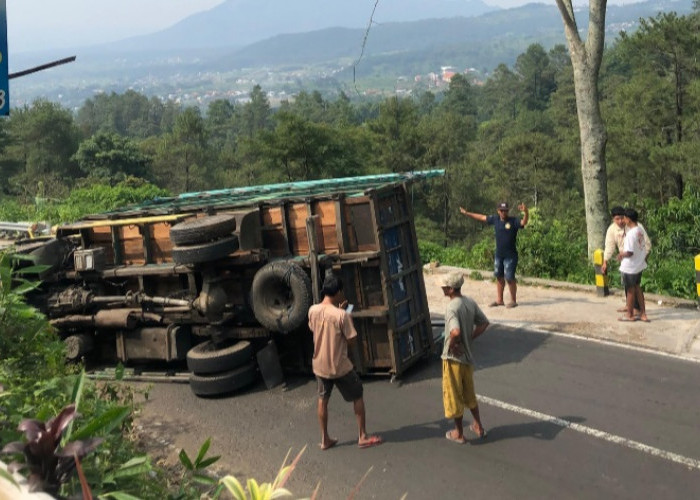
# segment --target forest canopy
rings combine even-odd
[[[512,68],[501,64],[486,82],[475,82],[466,74],[454,74],[446,91],[372,100],[345,95],[325,96],[318,91],[302,92],[273,109],[263,88],[255,86],[245,104],[216,100],[205,109],[180,106],[135,92],[101,94],[87,100],[75,113],[45,99],[13,111],[9,119],[0,122],[0,219],[65,221],[82,216],[81,210],[106,210],[127,199],[78,204],[70,200],[77,192],[100,192],[101,186],[140,189],[143,196],[280,182],[441,168],[447,172],[443,180],[413,187],[417,229],[425,259],[451,248],[451,257],[490,268],[491,234],[481,226],[459,216],[458,205],[480,213],[492,213],[497,201],[523,202],[533,209],[533,223],[520,242],[523,272],[582,281],[590,279],[580,167],[580,154],[571,62],[564,45],[547,50],[535,43],[520,55]],[[647,281],[661,280],[656,290],[687,294],[686,287],[693,289],[692,256],[699,251],[700,175],[700,16],[697,10],[687,17],[668,12],[642,21],[639,31],[622,35],[605,50],[600,80],[601,108],[608,134],[607,163],[609,205],[635,206],[654,242]],[[569,256],[562,263],[551,259],[558,249],[547,245],[566,245]]]

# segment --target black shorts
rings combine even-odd
[[[625,288],[626,289],[630,287],[640,285],[641,281],[642,272],[637,273],[633,274],[626,273],[622,273],[622,281]]]
[[[348,374],[338,378],[330,379],[317,376],[318,393],[319,399],[329,399],[334,385],[338,387],[338,389],[345,401],[350,402],[355,401],[363,397],[363,388],[361,380],[355,371],[351,370]]]

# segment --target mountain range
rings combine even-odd
[[[460,68],[475,68],[485,75],[502,62],[510,66],[531,43],[540,43],[547,49],[558,43],[565,43],[561,18],[556,6],[536,3],[510,9],[495,9],[477,0],[371,0],[228,0],[216,7],[189,17],[162,31],[113,43],[75,49],[77,62],[12,81],[15,103],[29,102],[39,96],[61,101],[72,108],[97,92],[122,92],[129,88],[166,98],[215,90],[248,89],[255,83],[291,92],[323,86],[341,88],[354,78],[371,78],[392,88],[396,79],[439,70],[440,66],[450,65]],[[640,18],[654,17],[660,11],[674,11],[684,15],[692,10],[692,0],[651,0],[644,2],[608,7],[606,17],[606,36],[609,43],[621,30],[632,31]],[[41,64],[70,54],[48,51],[10,56],[11,72]],[[587,27],[587,8],[576,11],[579,27],[584,35]]]
[[[427,19],[477,16],[497,9],[478,0],[398,0],[274,0],[228,0],[207,11],[195,14],[169,28],[154,34],[125,40],[118,44],[119,50],[140,49],[145,45],[154,50],[164,50],[219,47],[223,46],[240,47],[278,35],[300,34],[330,28],[366,28],[370,20],[377,26],[388,23],[419,21]]]

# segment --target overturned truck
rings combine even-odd
[[[278,184],[200,192],[159,199],[59,226],[54,239],[17,246],[19,252],[34,254],[37,263],[47,266],[41,275],[42,285],[31,301],[45,313],[67,346],[68,358],[140,364],[154,361],[187,364],[192,389],[198,396],[229,393],[252,383],[259,375],[255,354],[273,347],[275,365],[290,371],[309,371],[313,340],[306,321],[309,306],[321,300],[320,288],[326,272],[341,275],[359,337],[358,348],[353,354],[356,369],[362,374],[381,373],[396,376],[432,350],[433,338],[413,219],[409,185],[443,174],[437,170],[402,174],[391,174]]]

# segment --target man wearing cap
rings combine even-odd
[[[521,203],[518,208],[523,214],[523,218],[509,217],[509,206],[507,202],[502,202],[497,205],[497,215],[487,215],[469,212],[460,206],[460,213],[471,218],[494,226],[496,243],[496,247],[494,263],[494,275],[497,281],[497,300],[488,305],[492,307],[504,305],[504,292],[506,281],[512,301],[505,307],[512,308],[517,306],[517,284],[515,276],[518,260],[518,254],[516,244],[517,232],[528,224],[529,212],[525,204]]]
[[[484,332],[489,325],[488,319],[473,300],[460,294],[464,279],[462,273],[457,272],[446,275],[442,280],[441,285],[444,295],[450,299],[445,314],[444,345],[442,355],[442,375],[443,401],[446,418],[454,420],[455,427],[447,432],[445,438],[461,445],[466,442],[463,430],[463,417],[465,408],[469,408],[474,420],[469,428],[480,438],[486,437],[486,432],[481,422],[473,381],[473,358],[471,350],[472,341]]]

